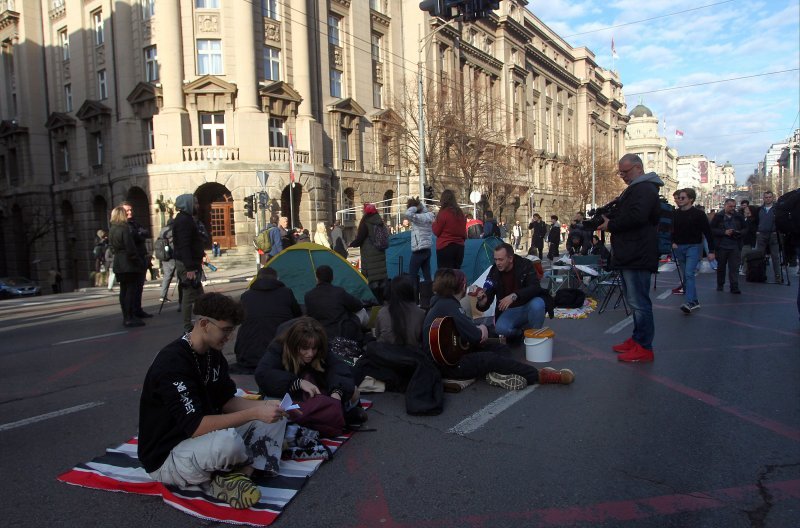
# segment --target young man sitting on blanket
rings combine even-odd
[[[243,316],[241,305],[229,297],[218,293],[207,293],[195,300],[193,311],[195,318],[193,329],[182,337],[170,343],[157,354],[146,375],[141,395],[138,455],[146,471],[157,481],[182,488],[192,485],[198,485],[215,497],[238,509],[250,508],[260,500],[260,493],[251,476],[277,476],[286,425],[285,413],[276,401],[250,400],[235,396],[236,386],[229,376],[227,363],[221,351]]]

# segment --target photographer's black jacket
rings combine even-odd
[[[656,173],[652,172],[640,176],[628,185],[618,199],[618,204],[609,220],[608,230],[611,234],[612,258],[612,268],[621,269],[638,269],[656,272],[658,268],[659,256],[657,226],[660,217],[659,188],[664,185]]]

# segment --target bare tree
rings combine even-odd
[[[556,187],[568,200],[574,211],[583,211],[587,205],[591,204],[592,196],[592,147],[588,145],[573,145],[568,148],[566,155],[567,160],[561,171],[556,175]],[[617,164],[611,151],[604,147],[595,147],[594,161],[596,206],[601,206],[607,203],[620,194],[624,188],[624,184],[621,179],[617,177]]]

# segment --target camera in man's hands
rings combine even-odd
[[[197,289],[202,286],[201,279],[201,272],[196,272],[193,280],[187,277],[181,281],[181,287],[186,288],[190,288]]]
[[[598,229],[600,225],[602,225],[604,221],[604,216],[609,218],[613,217],[618,206],[618,199],[615,199],[603,206],[595,209],[591,209],[588,213],[589,218],[583,221],[583,228],[588,231],[594,231]]]

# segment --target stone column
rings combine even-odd
[[[320,32],[319,39],[322,47],[327,51],[327,17],[323,15],[328,11],[320,9],[318,0],[311,0],[307,2],[298,2],[293,4],[291,36],[291,59],[294,66],[292,73],[292,85],[301,95],[303,102],[299,105],[294,136],[294,144],[295,150],[309,151],[313,155],[312,164],[321,166],[323,149],[321,141],[322,135],[321,125],[313,117],[312,106],[318,92],[312,89],[312,69],[324,68],[329,62],[316,55],[320,52],[310,47],[312,32]],[[325,80],[323,91],[327,90],[328,70],[315,72],[318,77]],[[309,10],[315,8],[320,17],[318,22]]]
[[[256,45],[256,35],[261,35],[261,30],[256,28],[254,13],[254,3],[246,1],[235,1],[232,8],[236,31],[234,41],[236,60],[235,80],[237,87],[237,99],[235,112],[236,132],[236,144],[239,148],[240,161],[267,161],[268,141],[267,116],[260,111],[257,94],[258,86],[256,74],[257,66],[255,49]],[[256,6],[261,5],[255,1]]]
[[[191,131],[183,90],[183,79],[184,75],[181,9],[179,1],[159,2],[157,12],[152,22],[155,27],[155,31],[158,55],[160,83],[162,88],[163,105],[158,114],[154,116],[154,127],[156,155],[159,163],[182,162],[182,146],[191,144]]]

